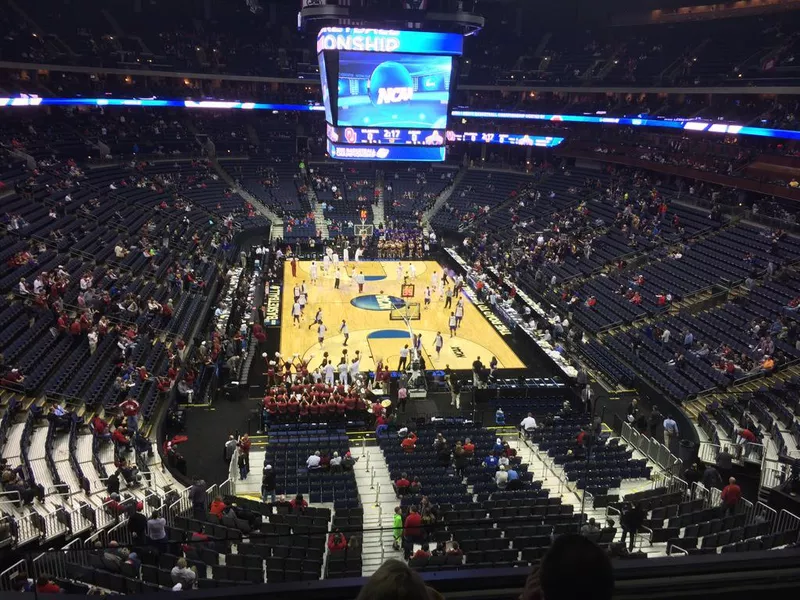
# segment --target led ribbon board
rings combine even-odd
[[[387,145],[380,146],[364,145],[339,145],[327,140],[327,149],[329,156],[334,159],[345,160],[380,161],[414,161],[437,162],[445,161],[445,147],[398,145],[391,146]]]
[[[326,27],[321,29],[317,37],[317,53],[325,51],[339,51],[428,54],[456,56],[460,56],[463,52],[463,38],[460,34],[359,28]]]
[[[800,131],[757,127],[708,121],[675,118],[671,119],[659,119],[632,117],[605,117],[589,115],[564,115],[458,110],[453,110],[450,115],[457,117],[520,120],[538,120],[556,122],[569,122],[668,128],[719,134],[744,135],[785,139],[800,140]],[[268,110],[276,112],[324,112],[325,107],[321,105],[270,103],[208,100],[204,101],[158,99],[100,98],[4,97],[0,99],[0,108],[32,107],[41,106],[80,106],[163,107],[172,107],[198,109],[237,110]],[[513,143],[491,141],[487,143]]]

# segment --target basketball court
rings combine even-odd
[[[341,275],[339,289],[334,288],[333,268],[324,273],[322,260],[316,262],[318,276],[316,284],[311,281],[311,261],[300,261],[297,267],[297,277],[293,277],[289,263],[285,263],[284,284],[282,292],[280,353],[287,358],[296,353],[307,360],[312,369],[318,367],[326,351],[336,365],[345,348],[350,359],[360,351],[362,371],[372,370],[379,359],[383,359],[390,369],[397,369],[401,347],[407,344],[412,347],[411,334],[421,334],[424,358],[428,369],[443,369],[447,366],[457,370],[472,369],[472,362],[479,356],[487,367],[493,356],[498,359],[498,368],[521,368],[525,366],[507,343],[512,334],[469,289],[464,295],[464,316],[455,337],[450,337],[448,321],[457,301],[454,297],[452,308],[445,310],[445,301],[433,287],[430,308],[424,308],[424,290],[431,285],[434,272],[439,279],[444,268],[435,261],[377,261],[340,264]],[[304,281],[308,290],[308,301],[299,325],[293,325],[294,286]],[[322,347],[318,342],[314,315],[322,308],[322,320],[327,329]],[[351,277],[354,266],[365,277],[364,290],[359,294],[357,285]],[[437,331],[441,333],[445,343],[439,356],[435,353],[434,342]],[[349,330],[348,345],[344,346],[344,335],[339,332],[344,319]],[[403,282],[413,285],[413,296],[403,298]],[[398,265],[402,265],[402,273],[398,272]]]

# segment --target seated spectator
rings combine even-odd
[[[495,474],[495,478],[496,484],[498,489],[502,490],[506,489],[508,482],[509,477],[506,471],[506,466],[500,466],[498,471]]]
[[[37,594],[48,594],[63,593],[64,591],[61,587],[52,580],[49,575],[43,574],[37,578],[35,590]]]
[[[397,495],[400,496],[406,495],[409,491],[411,484],[407,477],[407,473],[402,473],[400,478],[395,482],[395,487]]]
[[[171,578],[174,584],[181,584],[182,588],[183,589],[192,587],[197,578],[197,569],[193,566],[190,568],[187,567],[187,562],[185,558],[182,557],[177,560],[176,566],[171,569]]]
[[[596,523],[595,518],[590,518],[581,528],[581,535],[588,535],[600,532],[600,527]]]
[[[308,470],[314,470],[321,469],[321,455],[320,451],[316,451],[316,452],[308,457],[307,462],[307,466]]]
[[[128,430],[125,426],[120,426],[115,429],[112,435],[112,439],[116,446],[123,448],[126,452],[127,451],[131,450],[131,441],[127,434]]]
[[[217,496],[212,502],[209,509],[209,513],[218,517],[221,518],[223,512],[226,508],[226,505],[222,498],[222,497]]]
[[[96,437],[102,440],[110,440],[112,436],[109,425],[104,419],[96,415],[90,422],[90,428]]]
[[[427,542],[422,544],[420,549],[415,552],[412,559],[431,558],[431,553],[429,550],[429,545]]]
[[[342,467],[344,471],[352,471],[358,459],[353,457],[349,451],[348,451],[342,461]]]
[[[520,424],[521,428],[526,432],[531,432],[536,429],[537,425],[536,421],[531,412],[529,412],[526,418],[523,419]]]
[[[344,551],[347,547],[347,541],[345,537],[342,533],[337,530],[332,533],[329,537],[327,544],[328,550],[332,553],[336,553]]]
[[[308,502],[304,498],[302,494],[297,494],[294,499],[290,503],[292,512],[298,513],[302,513],[308,505]]]

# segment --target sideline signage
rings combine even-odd
[[[264,327],[276,327],[280,326],[281,307],[282,297],[282,288],[278,285],[268,285],[265,290],[264,319]]]

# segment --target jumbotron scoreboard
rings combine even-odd
[[[328,153],[332,158],[348,160],[444,161],[445,146],[451,94],[456,78],[458,59],[463,53],[463,38],[461,34],[343,27],[324,27],[318,34],[317,47],[327,128],[326,132]]]

